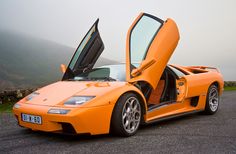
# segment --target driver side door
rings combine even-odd
[[[62,80],[66,80],[74,77],[79,74],[87,71],[93,68],[94,65],[103,51],[104,49],[104,45],[99,33],[98,29],[98,25],[99,19],[97,19],[95,23],[93,25],[89,30],[77,48],[65,72]]]

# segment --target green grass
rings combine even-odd
[[[15,103],[11,102],[7,102],[9,103],[0,104],[0,113],[3,112],[12,112],[12,108]]]
[[[224,87],[224,91],[232,91],[236,90],[236,87]]]

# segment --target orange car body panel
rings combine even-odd
[[[110,81],[82,81],[78,82],[68,81],[60,81],[42,88],[36,91],[39,95],[32,100],[28,100],[24,98],[17,103],[21,107],[12,109],[17,118],[19,125],[30,129],[51,132],[63,132],[62,123],[70,123],[78,134],[88,133],[93,135],[98,134],[105,134],[110,132],[110,124],[114,107],[122,95],[128,92],[133,92],[138,96],[143,105],[142,105],[144,113],[143,118],[146,123],[152,122],[159,119],[178,114],[204,110],[208,89],[211,84],[216,83],[219,89],[219,93],[222,94],[223,88],[223,80],[222,76],[218,70],[214,68],[202,66],[196,66],[186,67],[175,65],[170,65],[185,73],[186,75],[176,80],[176,87],[179,93],[176,98],[176,102],[169,105],[166,105],[152,110],[148,110],[148,104],[142,92],[134,85],[139,81],[144,81],[150,84],[152,88],[156,87],[166,66],[168,61],[174,50],[179,40],[179,34],[178,29],[174,21],[169,18],[163,25],[162,27],[155,37],[147,53],[146,60],[150,60],[155,59],[155,63],[146,69],[138,76],[130,78],[130,73],[131,71],[129,65],[126,65],[126,82]],[[64,105],[64,102],[73,96],[96,96],[96,97],[82,105],[75,106],[71,105]],[[33,115],[37,115],[42,117],[42,124],[35,124],[22,121],[22,113]],[[129,42],[130,33],[135,24],[144,13],[141,13],[131,26],[128,32],[127,38],[126,53],[127,58],[125,63],[130,64]],[[71,111],[63,115],[57,114],[48,114],[49,109],[59,109],[68,109]],[[191,99],[196,96],[199,97],[198,103],[195,107],[191,105]]]

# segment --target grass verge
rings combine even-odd
[[[224,87],[224,91],[232,91],[236,90],[236,87]]]
[[[15,103],[11,102],[8,103],[0,104],[0,113],[5,112],[12,112],[12,108]]]

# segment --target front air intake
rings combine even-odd
[[[73,126],[69,123],[61,123],[63,131],[63,133],[70,134],[76,134],[76,132]]]
[[[198,105],[199,97],[200,96],[195,96],[197,97],[192,97],[191,100],[190,104],[192,105],[190,106],[196,107]]]

